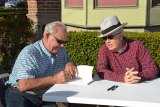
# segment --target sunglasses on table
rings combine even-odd
[[[69,41],[64,41],[59,39],[55,36],[53,35],[55,38],[57,42],[57,43],[61,44],[65,44]]]

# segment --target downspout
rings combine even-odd
[[[146,3],[147,1],[146,10],[146,27],[150,25],[150,10],[152,2],[152,0],[147,0]]]
[[[86,0],[86,11],[85,9],[86,14],[86,18],[85,21],[86,19],[85,23],[85,27],[89,26],[88,25],[88,0]]]

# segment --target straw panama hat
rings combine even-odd
[[[101,21],[100,25],[101,35],[97,36],[100,38],[108,36],[122,28],[126,25],[127,25],[127,23],[123,23],[123,24],[120,23],[118,18],[116,17],[118,16],[113,16],[109,17]]]

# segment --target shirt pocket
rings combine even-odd
[[[55,73],[60,72],[62,70],[64,70],[65,66],[65,64],[56,64],[55,67]]]
[[[39,78],[43,77],[50,76],[50,71],[51,65],[47,64],[45,64],[40,66],[39,65],[37,72],[36,73],[36,77]]]

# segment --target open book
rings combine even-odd
[[[72,84],[83,85],[87,85],[93,80],[92,77],[93,66],[83,65],[79,65],[77,66],[78,72],[77,77],[76,78],[71,80],[68,82],[66,83],[68,84]]]

